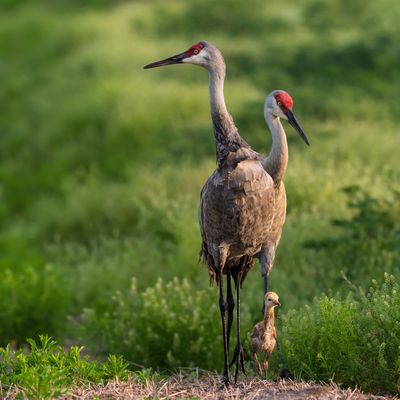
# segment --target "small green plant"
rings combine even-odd
[[[105,313],[97,313],[93,310],[86,310],[83,319],[83,332],[88,345],[92,342],[96,343],[100,340],[103,352],[121,354],[128,360],[137,364],[162,369],[169,369],[177,367],[199,367],[207,369],[214,369],[221,364],[222,356],[222,344],[219,313],[216,291],[212,289],[206,290],[195,290],[188,280],[181,281],[176,278],[167,283],[160,279],[155,286],[147,289],[143,292],[137,292],[135,278],[132,284],[131,292],[127,295],[117,292],[113,299],[112,311]],[[244,327],[249,325],[249,314],[243,306],[242,321]],[[242,329],[245,334],[247,329]]]
[[[67,323],[65,318],[69,297],[69,289],[65,287],[64,282],[59,270],[51,265],[39,265],[35,266],[24,266],[17,268],[0,268],[0,346],[12,342],[18,345],[23,344],[28,336],[32,337],[42,333],[54,334],[58,332],[60,325]]]
[[[78,385],[84,383],[101,383],[109,379],[127,380],[129,374],[128,365],[122,358],[112,355],[103,363],[93,360],[89,360],[89,357],[81,354],[83,348],[75,346],[66,351],[48,336],[39,336],[38,342],[28,338],[29,351],[19,350],[14,350],[9,346],[0,349],[0,381],[2,386],[7,387],[11,385],[17,385],[29,399],[50,399],[67,393],[73,385]]]
[[[327,381],[331,379],[346,386],[359,387],[365,390],[377,393],[400,393],[400,284],[394,277],[386,274],[384,283],[379,287],[375,282],[366,295],[354,293],[349,295],[345,300],[338,300],[326,297],[314,301],[312,305],[297,311],[292,310],[285,316],[281,335],[281,342],[288,366],[300,378]]]

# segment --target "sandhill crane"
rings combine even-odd
[[[264,279],[264,291],[268,292],[268,280],[286,211],[286,198],[282,181],[286,168],[288,156],[286,137],[279,118],[287,119],[308,145],[308,141],[292,112],[292,99],[285,91],[274,91],[266,98],[264,114],[268,125],[272,132],[273,142],[271,152],[267,158],[252,150],[249,144],[240,136],[231,116],[226,109],[223,91],[226,67],[222,54],[215,46],[203,40],[180,54],[147,65],[143,68],[150,68],[183,63],[202,66],[209,71],[209,90],[212,120],[216,145],[217,168],[206,182],[201,192],[199,219],[202,239],[201,258],[208,266],[211,280],[217,282],[219,289],[219,300],[224,348],[224,384],[229,385],[229,367],[235,362],[235,383],[240,369],[244,371],[242,347],[240,341],[240,291],[242,283],[253,262],[254,257],[259,258]],[[231,286],[231,276],[236,284],[237,310],[237,340],[233,359],[229,366],[228,362],[229,339],[233,316],[234,303]],[[223,275],[227,275],[227,295],[225,300],[223,286]]]
[[[251,351],[254,362],[256,371],[263,376],[261,367],[257,357],[257,353],[265,353],[265,359],[263,364],[264,370],[264,377],[267,378],[268,364],[269,358],[276,346],[277,342],[277,338],[275,326],[275,318],[274,309],[276,306],[280,306],[279,297],[275,292],[267,292],[265,295],[265,306],[264,319],[256,324],[252,330],[251,339]]]

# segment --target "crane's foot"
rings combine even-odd
[[[290,371],[290,370],[286,368],[284,368],[279,371],[280,379],[290,380],[294,380],[294,376],[293,375]]]
[[[222,385],[220,386],[220,390],[222,390],[229,387],[231,384],[228,372],[227,374],[224,374],[222,380]]]
[[[244,366],[244,358],[243,349],[240,343],[235,347],[235,351],[233,357],[233,358],[229,366],[230,368],[234,363],[235,365],[235,376],[234,380],[235,384],[237,383],[238,373],[239,375],[239,370],[241,370],[245,376],[246,374]]]

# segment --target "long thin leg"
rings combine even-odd
[[[235,305],[233,296],[232,292],[231,281],[231,274],[229,271],[227,274],[227,308],[228,312],[227,327],[227,338],[228,356],[229,358],[229,352],[230,338],[231,328],[233,320],[233,312]]]
[[[265,379],[267,380],[268,364],[268,358],[266,358],[264,362],[264,369]]]
[[[268,276],[264,276],[264,291],[263,302],[262,311],[263,317],[265,314],[265,295],[269,290],[269,278]]]
[[[258,359],[257,354],[255,351],[252,355],[254,363],[255,372],[262,376],[262,371],[261,366]]]
[[[239,273],[237,279],[236,285],[237,295],[237,340],[234,355],[232,360],[230,366],[234,363],[236,364],[235,373],[235,384],[236,384],[240,367],[241,371],[245,374],[244,363],[243,349],[241,345],[240,330],[240,299],[241,277],[241,273]]]
[[[279,372],[280,378],[285,379],[289,379],[293,380],[294,378],[293,374],[290,371],[286,366],[285,358],[283,354],[280,346],[280,342],[276,339],[276,347],[278,352],[279,362],[279,366],[280,370]]]
[[[262,250],[260,254],[261,274],[263,278],[264,282],[264,293],[263,300],[262,313],[264,316],[265,309],[264,298],[265,294],[269,291],[269,274],[273,264],[275,257],[275,247],[270,245],[269,247],[264,247]]]
[[[268,276],[264,276],[264,296],[269,290],[269,276],[267,275]]]
[[[227,338],[226,325],[226,316],[227,304],[224,298],[223,291],[223,274],[221,268],[218,273],[219,275],[219,304],[221,315],[222,327],[222,331],[224,347],[224,370],[223,374],[224,378],[224,383],[227,387],[230,383],[229,379],[228,356]]]

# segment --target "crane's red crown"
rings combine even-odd
[[[286,92],[282,91],[279,91],[275,96],[275,98],[279,106],[283,109],[292,110],[293,105],[293,101],[291,96]]]
[[[192,46],[185,52],[187,56],[187,57],[191,57],[191,56],[199,54],[200,51],[204,48],[204,44],[200,42]]]

